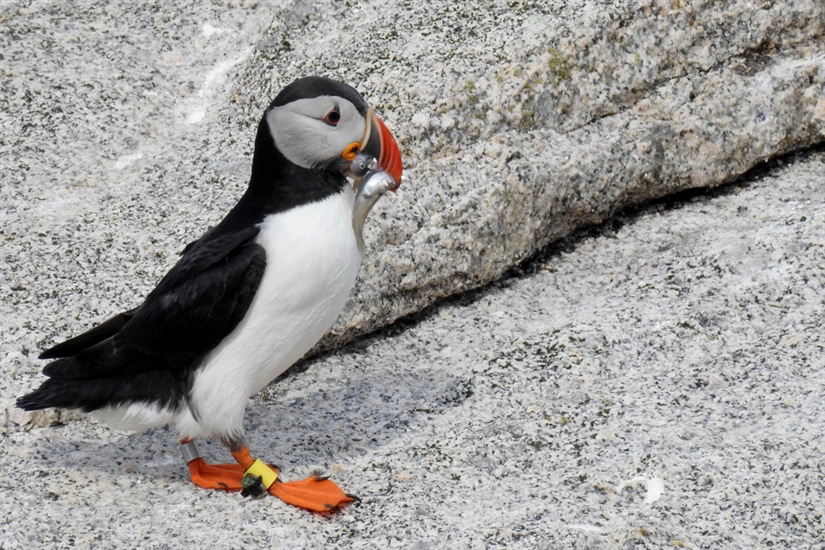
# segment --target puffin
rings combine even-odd
[[[358,159],[365,159],[372,173],[380,173],[388,183],[379,191],[395,190],[402,181],[402,160],[397,142],[382,120],[353,87],[332,79],[310,75],[290,83],[277,94],[258,124],[249,183],[246,191],[221,222],[184,248],[179,259],[139,306],[120,313],[81,334],[45,350],[39,358],[52,360],[42,369],[47,379],[34,391],[17,399],[16,405],[25,410],[52,408],[81,410],[118,429],[137,431],[168,425],[177,431],[192,482],[203,488],[236,491],[256,498],[271,494],[304,509],[321,512],[336,510],[355,499],[327,478],[315,475],[303,480],[284,482],[277,468],[253,457],[244,439],[243,417],[248,400],[308,352],[335,322],[352,290],[364,252],[361,229],[376,196],[359,196],[359,184],[366,184],[363,162],[355,169]],[[201,458],[193,441],[197,438],[216,438],[230,451],[235,463],[210,465]]]

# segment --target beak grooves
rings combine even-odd
[[[371,108],[367,114],[368,123],[360,146],[361,150],[376,158],[381,168],[385,171],[395,180],[396,184],[400,185],[403,170],[401,154],[396,141],[393,135]]]

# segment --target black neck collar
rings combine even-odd
[[[303,168],[289,161],[276,147],[265,118],[259,124],[256,137],[251,176],[248,188],[240,200],[221,224],[234,224],[239,223],[244,225],[261,223],[266,216],[286,211],[292,208],[319,201],[342,191],[347,181],[341,172],[324,167],[313,169]]]

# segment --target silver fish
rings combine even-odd
[[[349,171],[356,181],[356,193],[353,210],[353,228],[355,232],[359,248],[363,252],[364,248],[363,229],[368,214],[380,198],[388,191],[395,191],[399,186],[401,182],[396,182],[389,174],[378,166],[376,159],[360,152],[351,163]]]

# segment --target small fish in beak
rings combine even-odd
[[[348,169],[356,181],[356,193],[353,210],[353,228],[356,235],[359,248],[363,252],[364,248],[363,229],[367,216],[379,199],[388,191],[395,191],[400,185],[390,173],[380,168],[377,159],[365,153],[358,153]]]

